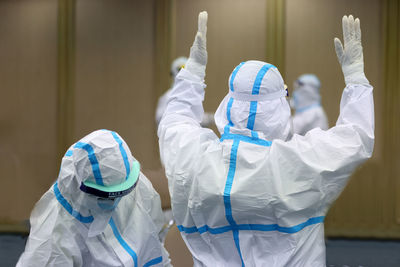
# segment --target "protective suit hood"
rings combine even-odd
[[[64,199],[70,204],[74,214],[80,218],[84,218],[92,222],[90,226],[89,235],[92,236],[99,234],[107,225],[108,221],[112,215],[113,210],[105,210],[100,208],[97,204],[96,197],[80,190],[81,182],[88,181],[106,186],[111,186],[123,183],[129,175],[133,162],[136,161],[124,140],[116,133],[108,130],[98,130],[86,136],[70,147],[63,158],[57,182],[54,186],[55,191],[60,193],[56,196],[60,199]]]
[[[320,92],[320,87],[321,85],[319,79],[313,74],[302,74],[294,83],[294,87],[293,96],[291,100],[291,105],[297,112],[301,112],[307,109],[312,107],[319,106],[321,101]]]
[[[171,64],[171,75],[173,79],[175,78],[178,73],[185,65],[188,59],[187,57],[177,57]]]
[[[278,139],[286,140],[290,132],[290,108],[288,102],[285,97],[287,94],[284,88],[284,83],[280,73],[276,67],[270,64],[261,61],[251,60],[239,64],[232,72],[229,79],[229,92],[222,101],[215,114],[215,122],[221,135],[228,134],[236,134],[248,136],[254,138],[259,138],[271,141],[271,140]]]

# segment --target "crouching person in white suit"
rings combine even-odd
[[[98,130],[88,135],[70,147],[63,158],[58,179],[42,197],[35,206],[30,218],[31,230],[25,249],[16,266],[66,266],[167,266],[171,266],[168,254],[160,240],[159,235],[165,222],[158,193],[153,188],[150,182],[140,171],[140,164],[132,155],[130,150],[124,140],[115,132],[104,130]]]

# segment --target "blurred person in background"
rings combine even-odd
[[[172,83],[171,88],[170,88],[159,98],[156,109],[156,119],[157,127],[162,117],[164,113],[168,103],[171,91],[175,82],[175,78],[176,76],[182,68],[184,68],[187,61],[187,57],[178,57],[173,62],[172,61],[170,74],[172,79]],[[212,113],[205,112],[202,119],[201,124],[204,127],[209,127],[214,124],[214,114]]]
[[[98,130],[86,136],[69,148],[62,160],[58,179],[42,197],[35,206],[30,218],[31,228],[25,250],[18,261],[17,266],[147,266],[171,266],[168,253],[163,246],[159,236],[161,232],[165,221],[161,208],[159,196],[148,180],[140,171],[140,164],[132,155],[130,149],[122,138],[115,132],[104,130]]]
[[[361,39],[360,21],[350,16],[342,19],[344,46],[336,37],[334,41],[337,56],[343,72],[346,84],[340,104],[340,114],[335,127],[325,131],[316,127],[304,136],[295,135],[288,141],[291,130],[290,108],[283,80],[277,68],[271,64],[254,60],[240,63],[233,71],[229,78],[229,90],[216,112],[215,119],[221,138],[209,129],[201,127],[205,83],[204,82],[207,59],[206,41],[207,21],[207,12],[200,12],[197,33],[184,69],[179,72],[166,109],[158,128],[160,151],[168,180],[173,214],[184,241],[192,254],[195,266],[326,266],[323,220],[332,204],[344,189],[350,176],[359,165],[371,157],[374,145],[374,120],[373,89],[365,76]]]
[[[309,131],[317,127],[323,130],[329,129],[328,120],[325,112],[321,105],[320,86],[321,86],[320,81],[315,74],[302,74],[294,83],[294,89],[292,98],[290,100],[290,105],[296,111],[292,118],[293,128],[293,134],[305,135]]]

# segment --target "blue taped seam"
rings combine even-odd
[[[73,151],[72,150],[68,150],[65,155],[65,156],[69,157],[73,155]]]
[[[114,235],[120,244],[125,250],[132,258],[134,262],[134,266],[136,267],[137,265],[137,255],[134,250],[130,247],[122,237],[119,232],[116,226],[112,217],[110,218],[109,224],[111,227],[114,234]]]
[[[253,85],[252,92],[253,95],[258,95],[259,93],[260,87],[263,79],[265,75],[271,67],[272,68],[277,68],[271,64],[265,64],[258,72]]]
[[[252,129],[251,134],[252,138],[255,139],[259,139],[258,132],[253,130]]]
[[[126,170],[126,180],[128,179],[130,172],[130,166],[127,154],[125,149],[124,149],[122,140],[120,139],[116,133],[111,131],[111,133],[112,135],[119,145],[119,147],[124,163]]]
[[[234,91],[234,88],[233,83],[236,75],[239,70],[245,63],[246,62],[241,62],[233,71],[231,76],[230,83],[230,90],[233,91]]]
[[[233,124],[230,117],[230,112],[233,102],[233,98],[230,98],[227,108],[227,114],[228,124],[225,126],[224,131],[225,133],[229,133],[230,129],[233,125]],[[230,84],[230,90],[234,92],[234,88],[233,83],[237,73],[241,67],[245,64],[245,62],[241,62],[233,71],[231,76],[229,84]]]
[[[306,227],[316,224],[324,222],[325,216],[321,216],[317,217],[313,217],[308,219],[307,221],[291,227],[284,227],[277,224],[239,224],[235,226],[230,225],[214,228],[205,225],[199,228],[195,227],[185,227],[181,225],[178,226],[179,231],[188,234],[199,232],[201,234],[207,232],[214,234],[220,234],[235,230],[242,231],[260,231],[264,232],[275,231],[290,234],[296,233],[302,230]]]
[[[250,105],[250,109],[248,119],[247,128],[251,130],[253,130],[256,116],[257,111],[257,107],[258,103],[257,101],[251,101]]]
[[[228,102],[227,107],[227,116],[228,124],[226,125],[224,129],[224,133],[229,133],[230,129],[230,127],[234,126],[233,125],[233,122],[231,120],[231,109],[234,101],[235,100],[231,97]]]
[[[88,155],[92,168],[93,173],[97,184],[105,186],[104,185],[102,177],[100,170],[98,161],[95,154],[93,147],[89,144],[80,142],[77,142],[74,146],[74,148],[78,148],[83,149],[86,151],[87,151]]]
[[[162,257],[160,257],[162,256],[158,257],[154,259],[150,260],[150,261],[143,265],[143,267],[147,267],[155,265],[162,262]]]
[[[259,93],[261,84],[264,77],[268,70],[273,67],[275,68],[276,67],[270,64],[266,64],[258,72],[253,85],[252,91],[252,95],[258,95]],[[249,116],[248,117],[247,128],[251,130],[252,131],[251,133],[253,138],[258,138],[258,134],[254,130],[253,132],[257,112],[257,108],[258,102],[256,101],[251,101],[250,106]]]
[[[273,142],[262,139],[254,137],[252,137],[236,134],[225,134],[225,133],[221,136],[220,141],[229,140],[237,140],[241,141],[258,145],[263,146],[271,146]]]
[[[231,150],[229,168],[223,196],[224,203],[225,209],[225,215],[227,220],[231,226],[236,227],[237,224],[233,218],[231,205],[230,196],[236,169],[236,165],[238,148],[240,141],[241,140],[234,140]],[[239,233],[237,230],[233,230],[233,236],[235,244],[236,247],[241,260],[242,266],[244,266],[244,262],[242,256],[240,248]]]
[[[233,236],[235,244],[236,247],[240,257],[241,261],[241,263],[242,267],[244,267],[245,266],[241,251],[240,246],[239,235],[239,231],[235,229],[234,231],[233,229]]]
[[[221,234],[232,230],[232,228],[230,225],[221,227],[214,228],[208,227],[210,226],[205,225],[199,228],[195,227],[185,227],[181,225],[179,225],[177,226],[180,232],[183,232],[187,234],[190,234],[198,232],[201,234],[206,233],[204,232],[209,232],[212,234]]]
[[[93,216],[85,216],[81,215],[78,211],[74,210],[71,205],[62,195],[58,187],[58,182],[56,182],[53,186],[53,190],[57,200],[63,206],[66,211],[78,220],[83,223],[89,223],[93,222],[94,219]]]
[[[193,226],[195,227],[185,227],[181,225],[179,225],[177,226],[179,231],[182,232],[188,233],[188,234],[197,232],[199,231],[197,227]]]
[[[233,220],[230,199],[230,194],[232,187],[235,174],[236,168],[237,153],[240,140],[234,140],[231,150],[229,168],[223,196],[224,201],[226,218],[231,225],[236,225],[236,222]]]

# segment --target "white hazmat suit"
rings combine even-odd
[[[222,101],[215,115],[215,120],[222,137],[218,138],[211,130],[199,127],[203,109],[205,65],[207,61],[206,42],[206,30],[207,12],[199,14],[199,27],[186,67],[178,74],[167,109],[158,129],[160,152],[168,180],[174,217],[184,240],[192,254],[195,266],[325,266],[324,219],[331,204],[340,194],[354,169],[371,156],[374,142],[374,115],[372,89],[362,72],[357,74],[344,90],[340,106],[340,114],[336,126],[327,131],[316,128],[304,136],[296,135],[289,141],[285,141],[290,131],[290,111],[282,78],[276,67],[260,61],[249,61],[239,64],[229,77],[229,93]],[[351,49],[347,35],[350,30],[344,30],[345,40],[345,49],[341,57],[353,56],[347,49]],[[352,17],[344,17],[344,24],[355,23]],[[362,62],[362,53],[359,57],[350,62]],[[361,48],[361,42],[354,43]]]
[[[66,266],[169,266],[169,255],[161,243],[158,235],[162,229],[164,222],[159,196],[145,176],[140,171],[139,164],[133,157],[127,145],[117,133],[106,130],[98,130],[88,135],[69,148],[62,160],[60,172],[57,180],[43,196],[35,206],[30,218],[31,230],[25,249],[16,266]],[[127,190],[133,190],[126,195],[112,200],[97,197],[81,190],[82,186],[92,183],[102,184],[106,188],[117,188],[129,181],[128,177],[134,177],[135,186]]]
[[[293,96],[291,100],[291,106],[295,109],[295,113],[292,118],[293,128],[293,133],[304,135],[309,131],[313,129],[318,127],[323,130],[327,130],[329,128],[328,124],[328,120],[324,110],[321,105],[321,99],[319,90],[320,88],[320,81],[315,75],[311,74],[304,74],[299,77],[294,84],[294,89]]]

